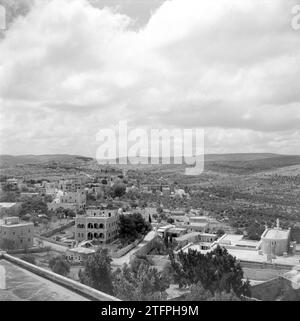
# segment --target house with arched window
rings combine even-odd
[[[109,243],[116,239],[118,235],[118,221],[119,215],[117,210],[97,208],[98,207],[91,207],[85,210],[85,214],[81,215],[78,214],[75,218],[75,238],[79,243],[85,240],[89,240],[100,244],[104,244]]]

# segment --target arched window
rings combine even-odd
[[[94,238],[98,238],[98,236],[99,238],[98,233],[94,233]]]
[[[100,233],[99,236],[99,238],[104,238],[104,234],[102,233]]]
[[[93,224],[92,223],[88,223],[88,228],[93,228]]]
[[[94,223],[94,228],[97,229],[98,229],[98,224],[96,223]]]
[[[104,224],[100,223],[99,226],[100,229],[103,229],[104,228]]]
[[[93,236],[92,233],[89,232],[88,235],[88,239],[91,240],[92,240]]]

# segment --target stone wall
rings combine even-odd
[[[50,238],[45,237],[41,236],[37,236],[37,238],[38,238],[45,241],[56,244],[61,246],[66,247],[66,249],[70,247],[66,244],[62,242],[56,241]]]
[[[50,237],[62,231],[75,225],[75,221],[74,220],[70,221],[70,222],[59,227],[51,230],[42,234],[41,235],[41,236],[46,237]]]
[[[111,252],[110,255],[113,258],[119,258],[123,256],[129,252],[131,250],[137,246],[139,242],[139,240],[136,240],[136,241],[119,250],[115,252]]]
[[[242,267],[249,268],[267,269],[268,268],[272,269],[285,270],[289,270],[291,269],[291,265],[280,264],[276,263],[261,262],[255,262],[239,260],[239,264],[240,263]]]
[[[141,246],[141,248],[137,250],[134,254],[134,256],[143,256],[148,254],[154,247],[154,245],[157,239],[160,239],[159,236],[154,237],[151,241],[150,241],[146,243],[144,244],[146,245]]]
[[[279,299],[279,301],[284,294],[286,298],[287,299],[292,300],[299,299],[300,291],[298,290],[293,289],[291,285],[291,282],[282,277],[278,277],[268,281],[255,285],[251,287],[251,293],[254,298],[265,301],[274,301]]]

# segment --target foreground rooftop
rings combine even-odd
[[[0,301],[88,301],[92,300],[99,301],[120,301],[119,299],[105,293],[92,288],[81,283],[29,263],[0,251]],[[6,286],[3,285],[3,279],[5,279]]]
[[[0,266],[4,267],[6,271],[6,283],[7,289],[5,290],[0,289],[0,301],[89,301],[89,299],[53,282],[39,276],[9,262],[5,260],[0,260]]]

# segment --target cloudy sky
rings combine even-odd
[[[271,152],[286,154],[300,154],[300,31],[292,28],[292,9],[298,0],[63,0],[0,0],[7,10],[7,29],[0,34],[0,126],[1,152],[7,154],[30,154],[65,153],[95,156],[97,147],[96,134],[100,129],[117,125],[119,120],[128,120],[130,127],[159,128],[203,128],[205,132],[206,153]]]

